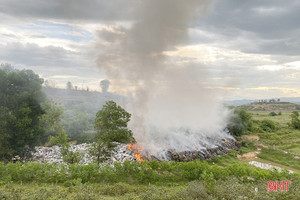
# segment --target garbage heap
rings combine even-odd
[[[32,154],[31,161],[33,161],[43,163],[47,162],[48,163],[62,164],[64,163],[63,158],[61,154],[61,147],[57,146],[48,147],[40,146],[35,148],[35,150]],[[137,161],[137,160],[134,156],[134,152],[128,149],[129,144],[118,144],[114,151],[113,152],[111,158],[105,163],[112,164],[115,162],[118,162],[122,163],[126,160]],[[69,150],[76,153],[77,151],[80,155],[80,160],[79,164],[86,165],[91,162],[95,162],[93,157],[89,155],[89,149],[91,145],[92,144],[82,143],[84,144],[72,145],[71,145]]]

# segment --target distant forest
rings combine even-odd
[[[107,92],[107,90],[100,92],[84,90],[77,90],[70,87],[64,89],[49,87],[43,87],[44,92],[50,100],[54,101],[58,106],[62,108],[63,114],[61,115],[62,125],[67,134],[73,141],[77,141],[79,143],[87,142],[91,142],[94,138],[94,122],[95,116],[97,111],[100,110],[106,101],[113,100],[121,104],[126,103],[126,97],[113,93]]]

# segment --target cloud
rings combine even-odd
[[[14,18],[18,18],[19,20],[34,19],[48,19],[76,21],[93,21],[99,22],[99,20],[107,21],[118,20],[128,20],[132,18],[132,10],[141,3],[137,0],[116,0],[112,1],[102,0],[98,1],[92,0],[71,0],[73,1],[65,0],[53,0],[49,1],[39,0],[24,0],[20,1],[16,0],[1,0],[0,9],[2,15],[7,17]]]
[[[215,0],[210,10],[203,20],[199,20],[197,24],[198,28],[214,34],[217,42],[222,43],[236,49],[249,53],[279,54],[288,55],[300,53],[299,37],[300,31],[299,26],[296,25],[300,18],[300,14],[299,12],[300,6],[299,2],[295,0],[287,2],[277,0],[273,1],[245,1],[229,0],[227,1]],[[208,39],[200,35],[198,35],[197,41],[205,41]],[[236,43],[237,40],[243,41],[239,43]]]
[[[0,7],[0,62],[9,62],[20,67],[31,68],[46,77],[55,76],[84,76],[88,81],[90,75],[95,82],[97,73],[102,79],[106,78],[104,72],[95,68],[95,60],[98,54],[103,55],[98,60],[99,65],[107,67],[107,73],[116,72],[120,66],[125,67],[130,70],[132,65],[130,52],[145,53],[151,52],[153,56],[158,56],[157,52],[163,50],[161,55],[164,59],[164,64],[175,68],[179,65],[207,66],[208,70],[205,86],[218,91],[225,90],[233,92],[239,96],[246,95],[245,88],[276,87],[292,88],[299,85],[297,78],[299,74],[300,46],[300,29],[298,25],[300,4],[297,0],[284,1],[280,0],[253,0],[249,1],[229,0],[212,0],[210,5],[199,15],[187,24],[181,23],[185,20],[175,23],[174,18],[178,19],[186,8],[191,9],[200,2],[193,0],[185,1],[176,12],[168,18],[163,18],[160,11],[168,9],[173,1],[165,1],[159,9],[152,12],[140,22],[141,18],[145,12],[140,12],[151,0],[116,0],[112,1],[102,0],[71,1],[65,0],[53,0],[49,1],[37,0],[1,0]],[[160,30],[169,34],[166,40],[147,40],[149,34],[159,34]],[[129,83],[124,84],[129,88],[135,88],[139,83],[136,79]],[[197,76],[201,77],[203,72],[192,67],[193,77]],[[158,28],[146,25],[154,18]],[[162,19],[169,22],[170,26],[161,28]],[[111,87],[124,91],[121,83]],[[131,28],[137,23],[140,23],[135,30]],[[188,27],[187,31],[182,32],[182,27]],[[178,31],[167,31],[168,27]],[[121,74],[118,80],[124,80]],[[128,39],[137,38],[134,42]],[[229,90],[227,88],[241,88]]]

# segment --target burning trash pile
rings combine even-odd
[[[210,144],[206,146],[202,144],[202,147],[197,149],[182,151],[170,150],[163,151],[153,155],[149,152],[145,151],[142,147],[137,144],[118,144],[111,156],[109,160],[104,163],[111,165],[117,162],[122,163],[127,160],[131,161],[140,162],[144,160],[156,160],[160,161],[163,160],[184,162],[191,161],[197,159],[204,160],[212,158],[221,155],[226,154],[230,150],[234,150],[238,149],[235,139],[222,139],[222,141],[214,144],[212,139]],[[64,163],[63,158],[61,154],[61,149],[59,146],[45,147],[41,146],[35,148],[35,152],[32,153],[31,161],[34,161],[42,163],[46,162],[51,163],[60,164]],[[70,151],[76,153],[77,151],[80,155],[80,160],[79,164],[86,165],[91,162],[95,160],[89,153],[90,144],[82,143],[84,144],[72,145],[71,144]]]
[[[223,139],[222,142],[214,146],[209,147],[191,151],[187,151],[177,152],[171,150],[167,151],[167,154],[168,160],[181,161],[191,161],[196,159],[205,160],[216,157],[216,156],[225,154],[230,150],[236,150],[239,148],[238,147],[235,140],[233,139]]]

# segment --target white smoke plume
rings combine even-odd
[[[146,0],[137,5],[135,21],[126,26],[115,26],[99,31],[100,38],[105,39],[109,47],[99,55],[97,62],[99,67],[107,73],[109,79],[134,89],[134,100],[128,108],[132,115],[131,127],[138,142],[145,150],[155,154],[164,150],[173,149],[180,151],[198,149],[206,145],[206,137],[219,138],[230,137],[224,133],[227,111],[218,102],[216,94],[206,88],[209,71],[205,65],[192,62],[180,62],[170,59],[164,52],[176,49],[177,46],[185,44],[188,40],[188,28],[205,13],[211,4],[209,0]]]

